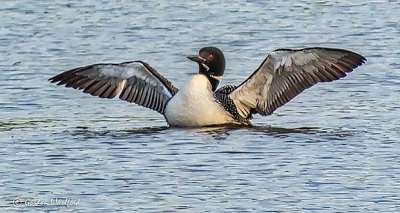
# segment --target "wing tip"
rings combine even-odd
[[[358,65],[359,66],[367,62],[367,60],[364,56],[360,54],[346,49],[336,48],[332,48],[318,47],[314,47],[317,49],[322,49],[334,51],[338,51],[344,53],[348,55],[353,59],[355,60],[355,61]],[[308,49],[313,49],[311,48],[305,48]]]
[[[354,69],[366,63],[367,61],[367,59],[362,55],[351,51],[347,51],[347,56],[348,54],[349,60],[350,60],[355,63],[355,66],[352,68]]]
[[[49,82],[52,83],[61,82],[73,77],[77,74],[75,73],[83,68],[81,67],[79,68],[77,68],[70,70],[65,71],[54,76],[48,79]],[[57,85],[61,85],[63,84],[59,84]]]
[[[60,78],[61,74],[64,74],[62,73],[60,74],[58,74],[48,79],[49,82],[51,83],[55,83],[61,80]]]
[[[358,58],[360,65],[366,63],[367,61],[367,59],[363,56],[362,55],[352,51],[345,49],[339,48],[321,47],[315,46],[317,47],[310,47],[295,49],[297,48],[290,49],[292,48],[282,48],[276,49],[272,52],[281,51],[287,51],[291,52],[300,51],[310,50],[317,49],[323,50],[336,51],[344,53],[355,56],[355,58]]]

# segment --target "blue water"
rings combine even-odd
[[[398,212],[400,208],[400,49],[400,26],[399,21],[400,5],[398,1],[377,1],[366,3],[359,1],[227,1],[152,1],[68,1],[44,1],[22,0],[1,2],[0,8],[0,212],[133,212],[299,212]],[[258,127],[251,129],[213,128],[191,129],[168,128],[162,116],[152,111],[118,100],[103,100],[69,89],[48,84],[47,79],[62,71],[84,65],[101,62],[120,62],[130,60],[145,60],[179,87],[191,73],[195,73],[198,67],[184,57],[190,54],[195,54],[202,46],[216,45],[225,52],[227,67],[222,85],[240,83],[256,69],[270,51],[279,48],[297,48],[315,46],[346,48],[364,55],[369,61],[344,79],[333,83],[320,84],[306,91],[268,117],[257,116],[252,122]]]

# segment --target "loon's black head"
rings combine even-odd
[[[214,91],[217,89],[218,85],[221,80],[224,73],[225,67],[225,59],[223,54],[221,50],[215,47],[204,47],[199,51],[199,55],[195,55],[189,56],[187,58],[198,63],[199,65],[199,73],[207,76],[212,86],[212,90]]]

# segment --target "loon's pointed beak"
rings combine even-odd
[[[205,59],[198,55],[189,55],[191,56],[187,56],[187,58],[193,61],[200,63],[202,63],[206,61]]]
[[[207,60],[202,57],[198,55],[191,55],[186,57],[191,60],[196,62],[206,70],[209,71],[209,67],[205,64],[206,61]]]

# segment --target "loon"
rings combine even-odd
[[[263,116],[271,115],[276,109],[282,106],[306,89],[320,82],[328,82],[342,78],[359,66],[366,62],[366,58],[356,53],[343,49],[326,48],[318,47],[299,49],[279,49],[272,51],[255,71],[243,82],[239,86],[227,85],[217,89],[225,70],[225,58],[221,50],[215,47],[205,47],[200,50],[198,55],[191,55],[187,58],[197,63],[199,67],[198,73],[191,76],[180,90],[147,63],[139,60],[120,63],[101,63],[80,67],[63,72],[49,79],[50,82],[79,90],[101,98],[113,98],[117,96],[121,99],[154,110],[163,115],[170,126],[179,127],[195,127],[221,125],[236,125],[251,126],[250,120],[253,118],[253,114],[259,114]]]

